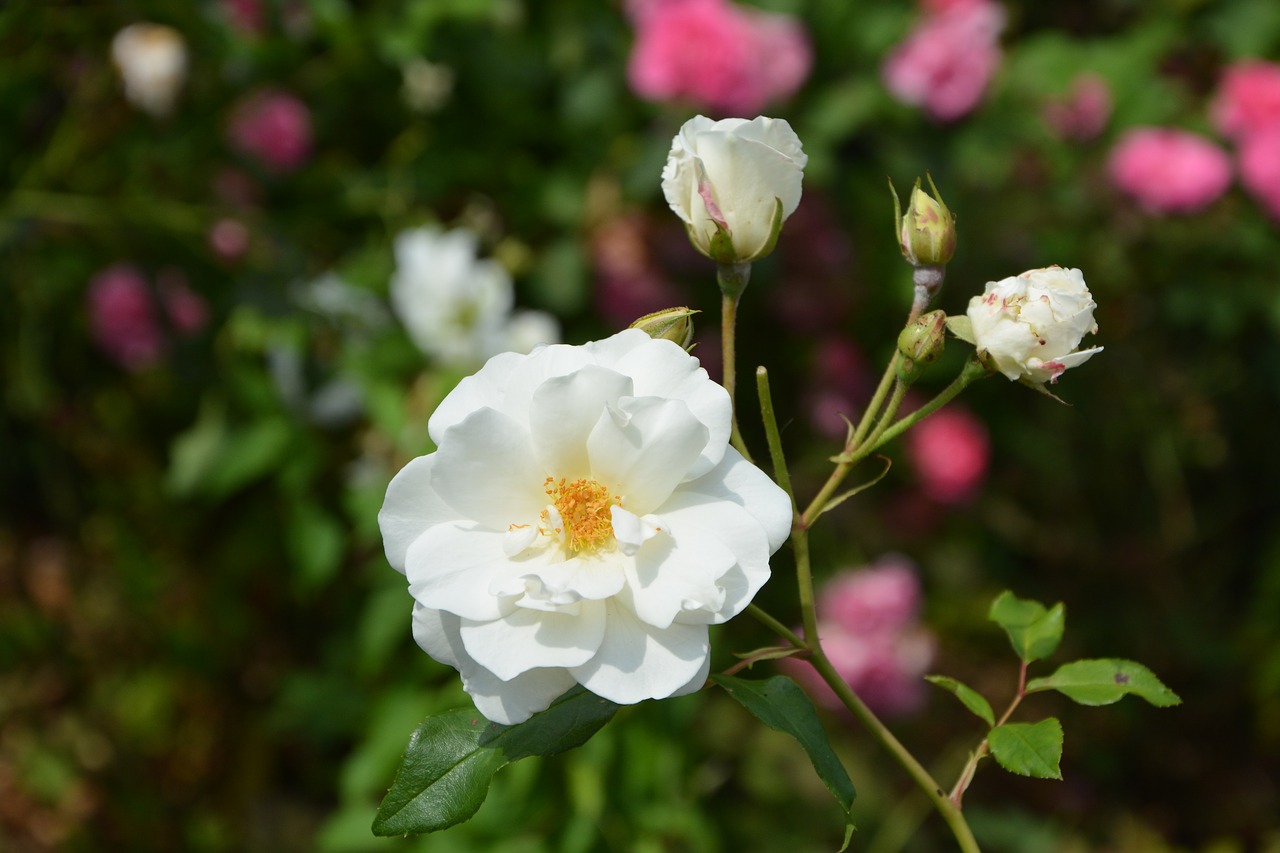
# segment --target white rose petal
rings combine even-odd
[[[1079,270],[1054,267],[1034,270],[987,284],[983,295],[973,297],[967,309],[968,329],[953,329],[972,344],[989,366],[1012,380],[1034,383],[1053,382],[1068,368],[1081,364],[1103,348],[1077,349],[1085,335],[1098,333],[1093,314],[1096,305]]]
[[[527,355],[498,355],[446,397],[430,422],[438,450],[409,464],[392,480],[379,518],[389,561],[406,574],[414,600],[414,636],[427,654],[457,669],[482,715],[501,724],[517,723],[542,710],[575,682],[605,698],[624,704],[688,693],[702,685],[709,667],[708,625],[722,622],[742,611],[769,576],[769,559],[785,539],[793,517],[790,499],[766,476],[728,446],[730,399],[683,349],[634,329],[582,347],[548,346]]]
[[[785,120],[760,117],[750,121],[736,117],[715,122],[701,115],[687,121],[675,137],[662,176],[663,192],[672,210],[685,222],[692,242],[703,253],[721,262],[750,262],[771,251],[778,226],[794,212],[800,201],[803,170],[807,160],[798,137]],[[721,230],[727,232],[732,242],[732,257],[718,256],[711,242]]]

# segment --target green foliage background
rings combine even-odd
[[[759,725],[721,691],[628,709],[577,752],[507,767],[475,820],[435,837],[376,840],[368,829],[410,731],[428,714],[467,704],[454,675],[412,644],[404,580],[383,559],[375,518],[389,476],[428,447],[425,416],[459,377],[427,364],[398,326],[371,328],[300,305],[298,287],[328,271],[384,301],[395,233],[426,221],[470,225],[516,276],[520,303],[557,313],[573,343],[614,331],[594,292],[593,236],[612,216],[643,215],[654,260],[691,305],[716,316],[711,270],[684,244],[657,183],[672,134],[694,110],[639,102],[624,80],[632,32],[618,5],[594,0],[307,0],[301,31],[274,5],[262,36],[236,33],[215,3],[13,1],[0,8],[0,483],[0,846],[7,850],[645,851],[828,850],[839,846],[841,817],[793,740]],[[1082,268],[1097,301],[1103,353],[1062,380],[1063,407],[995,378],[976,385],[963,401],[987,423],[994,451],[986,489],[971,505],[921,515],[908,465],[830,515],[814,533],[820,575],[897,549],[919,562],[943,671],[999,698],[1012,692],[1017,670],[985,609],[1000,588],[1068,607],[1063,658],[1113,656],[1143,661],[1185,700],[1162,712],[1137,703],[1091,710],[1045,694],[1027,701],[1064,721],[1064,782],[1016,779],[983,767],[964,805],[989,850],[1253,850],[1280,846],[1280,551],[1273,421],[1280,408],[1280,230],[1238,186],[1199,216],[1152,219],[1116,193],[1105,178],[1108,146],[1129,126],[1165,123],[1210,134],[1205,105],[1225,64],[1246,56],[1280,57],[1280,12],[1271,0],[1090,0],[1078,3],[1008,3],[1005,62],[983,106],[957,124],[937,125],[887,97],[878,64],[913,22],[911,5],[887,0],[776,0],[758,5],[800,16],[813,38],[815,70],[796,98],[769,111],[792,122],[809,154],[805,204],[823,215],[785,229],[777,256],[757,266],[743,306],[740,365],[768,364],[801,494],[813,494],[834,446],[818,443],[802,411],[818,336],[779,328],[786,306],[820,307],[824,335],[849,336],[882,365],[909,301],[909,275],[891,238],[886,174],[903,187],[928,169],[959,220],[960,242],[939,306],[958,313],[985,282],[1054,263]],[[126,374],[91,343],[83,293],[94,272],[125,259],[148,272],[176,266],[212,307],[213,324],[150,370]],[[858,789],[856,850],[945,850],[946,832],[848,718],[826,720]],[[307,167],[286,178],[263,173],[227,148],[226,115],[243,92],[265,84],[290,89],[311,107],[317,146]],[[174,116],[156,121],[127,106],[107,57],[111,35],[136,19],[170,23],[192,49],[191,76]],[[895,730],[942,778],[951,779],[980,733],[943,691]],[[1068,145],[1045,130],[1040,111],[1084,70],[1109,82],[1116,111],[1099,139]],[[356,383],[364,404],[356,419],[327,424],[276,388],[266,354],[284,351],[301,360],[309,394],[337,376]],[[419,57],[454,69],[454,91],[438,110],[418,114],[404,106],[402,65]],[[244,219],[253,237],[243,261],[220,261],[205,242],[209,226],[227,214]],[[227,165],[250,173],[261,201],[240,209],[218,199],[211,178]],[[715,636],[719,667],[770,637],[741,619]],[[760,602],[785,619],[797,615],[784,551]],[[941,389],[963,356],[956,345],[922,384]],[[762,448],[748,392],[742,410],[747,439]]]

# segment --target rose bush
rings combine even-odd
[[[723,263],[741,263],[758,259],[772,252],[783,221],[793,213],[800,202],[803,169],[807,162],[800,140],[786,120],[759,117],[750,121],[738,117],[716,121],[698,115],[684,124],[675,137],[662,174],[662,188],[668,204],[685,224],[692,243],[705,255]]]
[[[1001,373],[1011,380],[1032,383],[1054,382],[1067,369],[1083,363],[1103,347],[1077,350],[1084,335],[1098,332],[1093,316],[1096,305],[1079,270],[1053,267],[1033,270],[986,285],[983,295],[971,298],[965,317],[950,317],[946,324],[956,336],[974,345],[980,358],[990,369]]]
[[[769,559],[790,532],[791,504],[785,492],[728,445],[731,418],[729,397],[681,347],[633,329],[583,346],[548,346],[526,356],[510,353],[496,356],[447,396],[427,424],[437,451],[412,461],[391,480],[379,519],[389,563],[406,575],[414,600],[414,638],[432,657],[457,669],[481,713],[493,722],[515,724],[542,710],[576,682],[610,701],[626,704],[690,692],[703,685],[709,666],[708,627],[740,613],[769,576]]]

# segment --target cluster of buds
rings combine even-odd
[[[932,301],[943,283],[946,264],[951,260],[956,248],[955,218],[943,201],[930,176],[926,175],[932,195],[921,189],[921,182],[918,177],[910,194],[906,213],[902,212],[898,195],[890,180],[890,186],[894,202],[895,232],[903,257],[913,268],[913,280],[915,287],[913,314],[917,314]]]

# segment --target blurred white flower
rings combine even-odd
[[[443,64],[432,63],[422,58],[413,58],[402,66],[403,82],[402,92],[406,105],[413,111],[422,113],[433,112],[443,107],[452,93],[456,75],[452,68]]]
[[[709,664],[708,627],[741,612],[769,576],[768,560],[784,541],[791,525],[791,502],[781,489],[728,445],[731,406],[727,393],[679,346],[632,329],[584,346],[549,345],[529,355],[499,354],[447,396],[427,424],[436,452],[413,460],[391,480],[379,518],[387,559],[409,579],[415,640],[434,658],[457,669],[481,713],[492,721],[510,725],[527,719],[576,683],[611,701],[625,704],[693,692],[705,682]]]
[[[545,312],[533,310],[521,310],[514,313],[507,323],[504,350],[525,354],[542,345],[560,342],[560,328],[558,322],[554,316]]]
[[[125,27],[116,34],[111,45],[112,58],[123,79],[126,98],[137,107],[155,116],[165,116],[172,110],[187,73],[188,53],[184,40],[178,31],[168,26],[143,22],[138,22]]]
[[[662,176],[662,190],[672,210],[683,220],[693,246],[710,258],[723,263],[750,262],[772,252],[783,221],[795,211],[801,198],[802,171],[807,162],[799,139],[786,120],[759,117],[750,121],[736,117],[717,121],[697,115],[683,125],[673,142]]]
[[[1096,334],[1098,329],[1093,317],[1096,305],[1079,270],[1051,266],[986,284],[984,295],[972,297],[965,317],[948,317],[948,326],[956,336],[974,345],[979,357],[990,369],[1001,373],[1011,380],[1035,384],[1055,381],[1066,369],[1082,364],[1103,348],[1077,349],[1086,334]]]
[[[506,350],[506,328],[514,297],[512,282],[506,270],[495,260],[477,258],[478,237],[465,228],[446,231],[433,227],[424,227],[403,232],[396,237],[394,245],[396,267],[391,283],[391,300],[393,308],[414,342],[425,354],[450,364],[475,366],[489,356]]]

